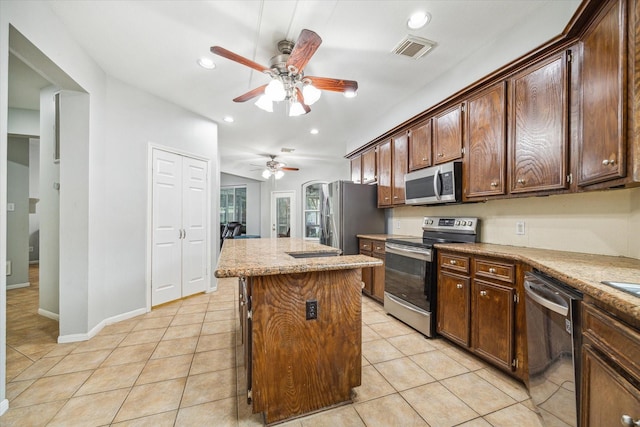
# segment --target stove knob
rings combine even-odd
[[[464,226],[468,225],[467,224],[467,222],[465,221],[461,221],[461,225]]]
[[[458,226],[460,225],[460,221],[459,220],[455,222],[455,225]]]
[[[470,226],[472,226],[473,222],[472,224],[472,221],[468,221],[467,225]]]

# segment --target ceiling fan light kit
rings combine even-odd
[[[273,102],[287,101],[288,116],[297,116],[310,113],[310,106],[319,100],[322,90],[341,92],[347,97],[355,97],[358,85],[356,81],[319,77],[304,77],[304,68],[320,45],[323,40],[312,30],[303,29],[296,43],[284,39],[277,44],[280,54],[271,58],[271,67],[266,67],[219,46],[212,46],[211,52],[266,74],[270,76],[272,80],[267,84],[254,89],[234,99],[234,102],[244,102],[255,97],[259,97],[255,104],[259,108],[265,111],[273,112]]]

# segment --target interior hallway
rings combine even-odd
[[[56,345],[57,323],[37,315],[37,292],[35,288],[8,291],[8,341],[7,393],[10,409],[0,420],[0,426],[200,426],[233,427],[262,425],[261,415],[251,415],[242,396],[237,396],[235,346],[237,283],[235,279],[219,280],[219,291],[202,294],[162,306],[148,314],[107,326],[90,341]],[[522,385],[442,339],[429,340],[384,313],[381,306],[368,298],[363,298],[363,385],[354,390],[354,403],[282,424],[289,427],[326,426],[392,426],[541,427]]]

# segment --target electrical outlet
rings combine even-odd
[[[515,234],[518,235],[525,235],[525,222],[523,221],[520,221],[516,222],[516,229]]]
[[[33,246],[29,246],[29,250],[30,254],[32,252],[34,252],[34,247]]]
[[[317,300],[308,300],[310,301],[306,301],[306,320],[310,320],[317,319],[318,309]]]
[[[396,220],[395,227],[396,229],[400,229],[400,220]]]
[[[15,203],[13,203],[9,202],[8,204],[7,202],[7,211],[12,212],[16,211],[15,210]]]
[[[12,274],[12,262],[9,260],[7,260],[6,263],[6,276],[8,276]]]

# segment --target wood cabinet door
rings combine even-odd
[[[463,144],[462,137],[462,106],[458,105],[437,115],[433,119],[433,142],[434,164],[439,164],[458,159],[462,157],[462,148]]]
[[[510,193],[518,193],[563,189],[567,187],[568,140],[567,135],[568,107],[567,53],[563,52],[531,66],[513,77],[510,81],[511,90],[510,151]]]
[[[351,180],[352,182],[360,184],[362,181],[362,158],[360,155],[350,160],[351,176]]]
[[[388,140],[377,147],[378,184],[378,206],[391,206],[392,202],[392,154],[391,140]]]
[[[625,135],[625,104],[626,70],[625,6],[625,0],[612,1],[587,31],[582,39],[582,71],[581,75],[582,97],[581,109],[582,136],[579,148],[578,185],[582,186],[626,176]]]
[[[377,166],[376,149],[375,147],[365,151],[362,155],[362,183],[365,184],[376,182],[377,178]]]
[[[514,289],[506,286],[474,279],[472,283],[472,318],[473,329],[472,346],[476,353],[506,369],[513,370],[512,362],[514,358],[514,339],[515,335],[514,322]]]
[[[617,426],[621,425],[621,419],[625,415],[636,421],[640,420],[640,391],[614,369],[594,351],[590,345],[584,345],[583,349],[582,368],[582,400],[581,405],[582,425],[586,427]]]
[[[384,265],[380,266],[373,267],[372,282],[372,297],[382,303],[384,299],[385,279],[385,269]],[[381,260],[384,262],[385,260],[385,254],[378,253],[374,252],[372,256]]]
[[[405,203],[405,189],[404,182],[405,176],[408,171],[408,137],[407,132],[394,136],[392,140],[393,147],[392,160],[392,205],[401,205]]]
[[[464,157],[466,162],[464,192],[466,197],[471,198],[505,194],[506,162],[506,100],[505,81],[490,87],[467,101],[465,144],[467,156]]]
[[[469,347],[470,341],[470,278],[453,274],[443,271],[439,271],[437,295],[437,332],[450,339],[466,347]]]
[[[429,119],[421,124],[411,128],[409,131],[409,152],[408,156],[409,164],[409,170],[412,171],[426,167],[431,166],[432,133],[432,128],[431,119]]]

